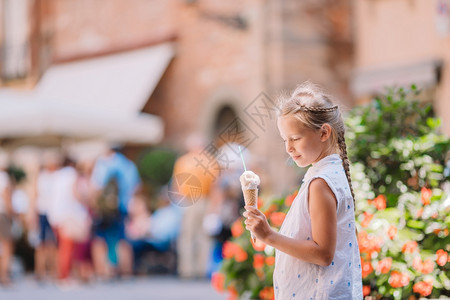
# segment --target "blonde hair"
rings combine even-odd
[[[338,106],[334,104],[329,95],[316,85],[310,82],[305,82],[300,85],[289,95],[285,94],[279,97],[278,113],[278,117],[293,115],[306,127],[313,130],[319,130],[325,123],[329,124],[332,129],[331,134],[331,144],[335,146],[339,149],[340,155],[349,185],[355,208],[355,199],[350,177],[349,162],[347,154],[347,149],[345,139],[345,126]]]

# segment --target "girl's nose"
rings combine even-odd
[[[289,141],[287,141],[286,144],[286,152],[289,153],[290,153],[294,150],[291,142]]]

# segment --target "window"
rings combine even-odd
[[[3,81],[8,81],[25,78],[29,72],[31,67],[30,42],[29,38],[30,34],[30,16],[29,14],[30,0],[1,0],[0,4],[2,13],[2,22],[1,27],[2,29],[1,38],[2,36],[0,53],[1,55],[1,61],[0,65],[1,69],[1,77]]]

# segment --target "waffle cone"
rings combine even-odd
[[[250,189],[246,190],[243,190],[244,200],[245,200],[245,204],[250,206],[254,206],[256,207],[258,196],[258,189]]]

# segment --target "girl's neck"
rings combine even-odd
[[[338,154],[339,153],[335,150],[337,149],[331,148],[327,148],[326,150],[321,153],[318,157],[315,162],[312,163],[312,165],[313,165],[324,158],[330,155],[334,154]]]

